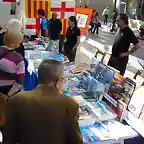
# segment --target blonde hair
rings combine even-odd
[[[19,31],[11,30],[9,30],[5,33],[3,41],[5,45],[9,46],[15,43],[16,42],[21,42],[23,39],[23,34]]]
[[[6,27],[8,31],[9,30],[14,30],[21,31],[21,30],[23,26],[21,21],[16,19],[11,19],[8,23]]]

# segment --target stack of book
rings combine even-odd
[[[90,107],[87,103],[83,98],[82,96],[73,96],[75,97],[71,97],[79,104],[79,117],[80,115],[79,119],[79,123],[80,127],[89,126],[90,125],[94,125],[98,118],[94,113]]]

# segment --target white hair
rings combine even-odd
[[[12,30],[21,31],[22,27],[23,26],[21,21],[16,19],[11,19],[8,23],[6,27],[8,30]]]

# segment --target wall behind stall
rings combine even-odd
[[[7,3],[2,1],[4,0],[0,0],[0,24],[3,26],[8,23],[8,22],[11,18],[15,18],[15,15],[10,15],[11,3]]]

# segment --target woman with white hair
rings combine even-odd
[[[12,30],[9,30],[5,33],[4,38],[4,46],[0,46],[0,92],[10,97],[11,96],[18,92],[23,86],[25,69],[24,60],[22,56],[18,53],[13,50],[16,50],[19,46],[20,44],[23,39],[23,35],[21,32]]]
[[[20,21],[16,19],[11,19],[6,26],[6,31],[7,31],[11,30],[20,32],[21,31],[23,26],[21,21]],[[24,47],[21,42],[20,45],[17,49],[14,50],[19,53],[24,57]],[[0,46],[3,46],[4,44],[3,40],[5,33],[6,32],[4,32],[0,34]]]

